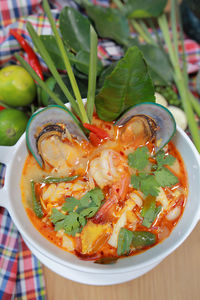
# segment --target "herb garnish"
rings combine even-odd
[[[52,213],[50,219],[55,226],[55,230],[57,231],[64,228],[65,233],[69,235],[75,236],[76,233],[81,232],[83,228],[86,224],[86,218],[90,218],[94,216],[99,209],[102,201],[104,199],[104,195],[101,189],[96,188],[86,193],[80,200],[73,197],[67,198],[64,203],[61,210],[68,213],[67,215],[61,212],[55,208],[52,209]]]
[[[125,228],[121,228],[120,233],[119,231],[118,244],[117,253],[120,257],[120,255],[124,255],[129,253],[131,249],[131,246],[141,249],[147,246],[149,246],[155,244],[156,240],[156,238],[155,234],[152,233],[147,231],[131,231]]]
[[[165,165],[172,165],[176,159],[171,155],[166,155],[164,151],[160,150],[154,158],[156,163],[151,166],[151,162],[149,160],[150,154],[148,148],[144,146],[137,149],[134,153],[130,153],[128,156],[128,163],[130,167],[136,169],[136,175],[131,175],[131,182],[134,188],[140,190],[144,193],[145,196],[151,195],[154,196],[158,196],[159,192],[159,187],[164,187],[169,186],[169,187],[177,183],[178,179],[170,170],[165,167]],[[145,168],[148,166],[152,167],[150,172],[145,172]]]

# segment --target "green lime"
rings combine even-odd
[[[34,99],[36,95],[36,86],[33,79],[32,78],[29,74],[23,67],[15,65],[11,65],[3,68],[0,71],[0,98],[2,102],[10,106],[16,107],[19,106],[25,106],[31,103]]]
[[[14,109],[5,109],[1,111],[0,112],[0,145],[9,146],[11,146],[15,144],[23,133],[25,131],[28,120],[28,118],[24,112]]]

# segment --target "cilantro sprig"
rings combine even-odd
[[[73,236],[77,233],[81,232],[84,226],[86,225],[87,219],[93,217],[99,209],[101,205],[102,200],[104,199],[104,195],[101,189],[96,188],[86,193],[80,200],[73,197],[66,198],[64,203],[61,209],[63,212],[67,212],[69,214],[65,214],[54,208],[52,209],[52,213],[50,218],[51,222],[55,225],[55,230],[57,231],[63,229],[66,234]]]
[[[164,166],[168,165],[172,165],[176,158],[171,155],[166,155],[163,150],[159,151],[155,157],[154,155],[155,163],[156,164],[152,164],[149,160],[150,154],[148,148],[144,146],[137,149],[134,153],[130,153],[128,156],[128,165],[136,170],[136,174],[131,176],[131,182],[134,188],[140,190],[144,193],[145,196],[151,195],[156,197],[159,193],[159,188],[162,187],[171,186],[177,183],[178,179],[169,169]],[[150,172],[145,172],[145,169],[149,169],[148,166],[150,166]]]

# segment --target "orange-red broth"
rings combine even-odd
[[[126,211],[126,221],[123,227],[135,231],[148,231],[156,234],[156,244],[167,238],[181,217],[186,203],[188,189],[187,184],[187,176],[182,158],[173,143],[171,141],[165,148],[166,153],[173,155],[176,159],[174,165],[168,168],[178,177],[178,182],[175,186],[163,188],[163,195],[156,199],[156,205],[162,205],[162,210],[157,217],[152,225],[149,229],[142,225],[141,208],[144,200],[141,192],[134,189],[130,183],[130,176],[133,171],[128,167],[127,160],[127,155],[135,150],[138,140],[128,145],[123,142],[120,137],[120,128],[118,128],[111,123],[105,122],[94,116],[93,123],[104,129],[110,134],[110,139],[103,141],[99,146],[95,147],[87,142],[73,142],[71,146],[77,148],[81,156],[75,163],[73,168],[72,162],[69,162],[69,167],[65,176],[79,175],[79,177],[71,183],[73,186],[81,182],[85,184],[84,191],[74,191],[60,194],[53,202],[48,199],[42,201],[44,216],[41,220],[36,216],[32,208],[32,200],[30,184],[31,178],[36,182],[47,176],[52,175],[52,166],[48,171],[41,169],[31,154],[27,156],[23,170],[21,181],[22,200],[31,221],[40,233],[50,241],[59,247],[78,256],[82,259],[97,259],[105,257],[117,257],[117,244],[110,241],[115,225],[124,211],[126,207],[130,207]],[[91,219],[87,223],[83,230],[74,237],[68,236],[62,232],[56,232],[49,218],[52,207],[61,207],[67,197],[73,196],[80,199],[83,194],[95,187],[99,187],[97,183],[100,184],[105,196],[106,203],[100,211]],[[90,168],[95,159],[100,157],[107,149],[111,149],[111,153],[114,153],[114,166],[119,174],[107,184],[102,185],[98,182],[97,177],[89,180]],[[38,200],[43,195],[43,191],[49,187],[49,184],[36,184],[36,192]],[[150,248],[146,247],[145,249],[133,249],[128,255],[133,255]],[[176,208],[180,213],[175,213],[171,219],[166,216]],[[149,150],[153,152],[153,144],[147,143]],[[58,176],[60,171],[53,170],[53,176]],[[54,184],[54,190],[59,191],[59,184]],[[131,199],[131,195],[135,195]]]

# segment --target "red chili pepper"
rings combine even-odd
[[[105,130],[98,127],[97,126],[86,123],[83,123],[83,125],[84,127],[92,132],[101,139],[109,138],[109,135]]]
[[[89,138],[92,145],[94,146],[98,146],[101,142],[101,140],[95,133],[91,132],[90,133]]]
[[[5,109],[5,107],[0,105],[0,111],[4,109]]]
[[[37,56],[33,50],[24,38],[18,33],[16,29],[10,29],[10,34],[14,36],[26,53],[27,53],[28,57],[28,61],[30,65],[37,74],[43,81],[44,79],[42,71],[42,68],[39,61]]]

